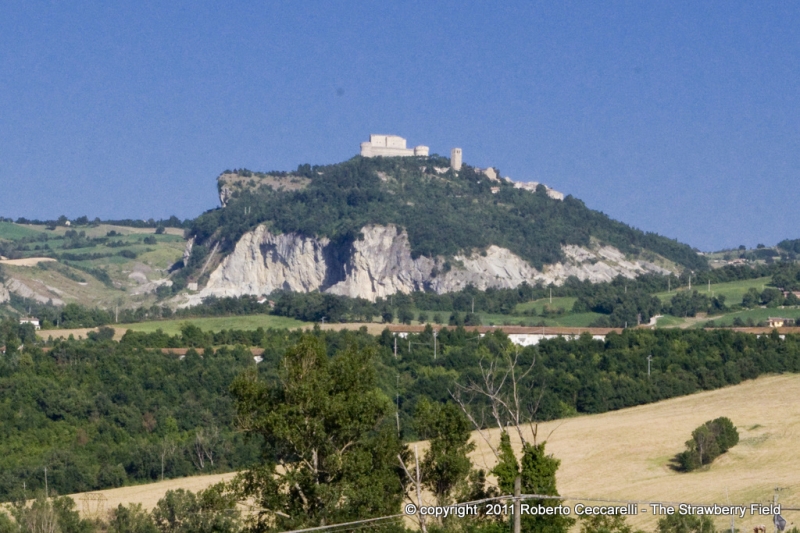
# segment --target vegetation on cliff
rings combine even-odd
[[[251,181],[239,180],[231,190],[225,207],[206,212],[193,222],[190,229],[198,244],[208,249],[213,240],[229,250],[244,233],[259,224],[266,224],[275,232],[295,232],[309,236],[324,236],[344,245],[357,239],[360,229],[369,224],[396,224],[408,231],[413,256],[452,256],[462,252],[481,251],[494,244],[511,250],[537,268],[563,260],[562,244],[589,245],[592,238],[616,247],[625,253],[653,252],[689,269],[700,270],[707,268],[707,263],[688,246],[658,235],[637,230],[586,207],[582,201],[568,195],[563,201],[550,198],[543,186],[532,192],[516,188],[505,180],[491,181],[477,169],[466,165],[458,173],[438,171],[449,166],[449,160],[434,156],[427,158],[363,158],[359,156],[339,164],[320,166],[302,165],[290,175],[305,179],[303,188],[273,188],[274,181],[259,183],[267,176],[286,177],[287,173],[254,174],[248,171],[238,171],[239,175],[252,177]]]

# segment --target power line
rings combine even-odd
[[[408,516],[404,514],[396,514],[387,516],[350,522],[309,528],[288,531],[284,533],[303,533],[315,531],[331,530],[330,529],[377,522],[378,521],[388,520]]]
[[[606,503],[633,504],[646,506],[655,505],[687,505],[695,507],[703,507],[715,504],[703,503],[694,503],[683,501],[628,500],[624,499],[603,498],[560,495],[523,494],[518,497],[520,501],[532,499],[546,500],[579,501]],[[288,531],[284,533],[303,533],[328,530],[353,526],[359,526],[363,524],[372,524],[376,522],[406,517],[412,515],[400,514],[386,516],[336,524]],[[512,500],[517,499],[512,495],[504,495],[477,500],[453,504],[447,507],[463,507],[500,500]],[[781,511],[800,511],[800,507],[781,507]],[[738,504],[725,504],[729,507],[736,506]]]

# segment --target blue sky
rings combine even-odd
[[[800,237],[800,186],[800,4],[787,2],[283,2],[82,2],[8,1],[0,11],[0,216],[54,218],[61,214],[108,218],[193,217],[217,204],[215,178],[225,168],[292,169],[301,163],[328,164],[350,158],[370,133],[395,133],[444,155],[459,145],[468,164],[496,167],[515,180],[544,182],[621,221],[710,250]]]

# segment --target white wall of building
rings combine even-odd
[[[395,135],[371,134],[369,141],[360,143],[360,155],[364,157],[374,157],[379,156],[390,157],[429,156],[429,146],[420,145],[413,148],[407,148],[407,143],[406,139]]]

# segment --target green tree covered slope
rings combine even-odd
[[[628,226],[586,206],[581,200],[568,196],[562,201],[549,198],[543,185],[535,192],[515,188],[507,181],[491,181],[477,169],[466,165],[457,173],[443,169],[449,167],[449,160],[440,157],[364,158],[358,156],[342,163],[323,166],[300,165],[295,172],[252,173],[246,170],[223,173],[218,185],[226,201],[225,207],[206,212],[195,220],[190,230],[199,245],[199,254],[213,243],[220,243],[223,250],[230,249],[245,232],[260,224],[267,224],[272,232],[324,236],[341,243],[357,239],[361,228],[368,224],[395,224],[407,229],[413,256],[451,256],[464,251],[480,251],[491,245],[507,248],[538,268],[564,259],[561,245],[589,245],[592,238],[632,255],[648,250],[691,270],[707,269],[706,261],[685,244]]]

